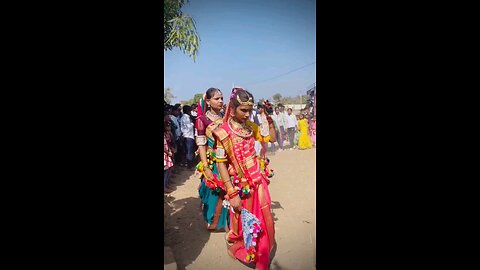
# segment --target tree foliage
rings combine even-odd
[[[198,54],[200,39],[196,29],[195,20],[187,14],[183,14],[181,10],[184,4],[190,2],[187,0],[164,0],[164,50],[171,50],[174,48],[179,48],[184,53],[193,58],[194,63]]]
[[[203,94],[202,93],[199,93],[195,94],[193,98],[185,101],[180,102],[183,104],[181,105],[190,105],[198,103],[198,102],[203,96]]]
[[[272,98],[275,102],[275,104],[280,104],[278,103],[287,104],[307,104],[309,97],[308,95],[300,95],[294,96],[282,97],[282,95],[278,93],[277,93],[273,95]]]
[[[195,94],[193,100],[192,104],[193,103],[197,103],[203,96],[203,94],[201,93],[197,93],[199,94]]]
[[[273,100],[274,98],[276,104],[280,103],[285,104],[307,104],[307,101],[309,97],[308,95],[299,95],[291,97],[283,97],[279,94],[275,94],[273,97]]]
[[[176,98],[173,94],[171,89],[169,88],[164,88],[164,101],[168,103],[169,105],[173,99]]]
[[[281,101],[282,97],[282,95],[278,93],[277,93],[272,96],[274,97],[272,97],[275,102],[278,103]]]

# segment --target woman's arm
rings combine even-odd
[[[196,144],[197,144],[200,158],[203,165],[203,170],[205,174],[208,179],[212,179],[213,178],[213,174],[208,165],[206,154],[207,144],[207,139],[205,135],[205,130],[206,128],[203,122],[200,118],[197,118],[195,125],[196,130],[197,129]]]
[[[199,153],[200,158],[203,164],[207,164],[206,151],[206,146],[204,145],[198,145]]]
[[[222,179],[228,195],[233,194],[231,193],[236,191],[235,190],[231,181],[230,180],[230,176],[228,172],[227,166],[225,162],[217,162],[217,167]],[[237,193],[233,198],[229,198],[230,205],[232,206],[234,210],[240,213],[240,212],[242,208],[241,201],[241,200]]]

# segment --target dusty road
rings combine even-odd
[[[304,270],[315,269],[316,228],[316,216],[315,209],[316,195],[315,190],[316,162],[316,148],[306,150],[287,150],[267,155],[271,162],[270,168],[274,170],[275,174],[269,186],[272,200],[272,210],[274,214],[277,246],[275,256],[270,267],[273,270]],[[204,227],[197,190],[199,179],[192,176],[192,171],[182,171],[173,179],[177,190],[165,197],[165,206],[166,223],[164,228],[165,238],[164,246],[169,246],[172,250],[179,270],[195,270],[224,269],[233,270],[250,269],[227,255],[223,232],[209,233]],[[165,261],[165,265],[171,262]]]

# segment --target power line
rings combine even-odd
[[[295,69],[288,72],[271,78],[264,80],[251,83],[245,84],[243,85],[247,85],[249,86],[263,82],[278,78],[280,77],[291,73],[304,68],[311,65],[316,63],[316,61],[313,62],[308,64],[301,67]]]

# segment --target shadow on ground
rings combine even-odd
[[[275,214],[275,209],[280,209],[284,210],[284,209],[278,201],[271,201],[272,216],[274,220],[274,221],[278,221],[278,219]]]
[[[184,270],[186,266],[190,264],[197,259],[208,240],[209,240],[210,234],[203,226],[199,226],[199,224],[203,224],[203,221],[200,210],[200,199],[198,198],[191,197],[174,201],[173,196],[169,196],[165,199],[167,203],[163,205],[166,209],[166,219],[164,229],[165,240],[164,245],[169,246],[172,250],[179,270]],[[164,265],[171,263],[172,262],[164,261]]]
[[[172,175],[171,179],[170,180],[171,186],[175,187],[174,189],[178,186],[184,185],[185,182],[194,174],[195,170],[196,169],[188,169],[184,167],[177,167]]]
[[[185,267],[193,263],[198,257],[208,241],[210,237],[210,233],[204,227],[198,225],[204,223],[200,208],[200,199],[197,197],[191,197],[175,201],[175,197],[171,195],[164,195],[164,246],[170,247],[173,253],[177,265],[177,269],[181,270],[185,270]],[[177,173],[172,179],[171,183],[174,187],[183,185],[193,175],[193,170],[189,170],[184,168],[177,168]],[[282,268],[274,258],[277,249],[276,244],[271,254],[271,269],[278,270],[282,270]],[[272,214],[275,221],[279,220],[274,216],[277,209],[284,209],[278,201],[271,201]],[[164,266],[173,262],[173,258],[165,258]]]

